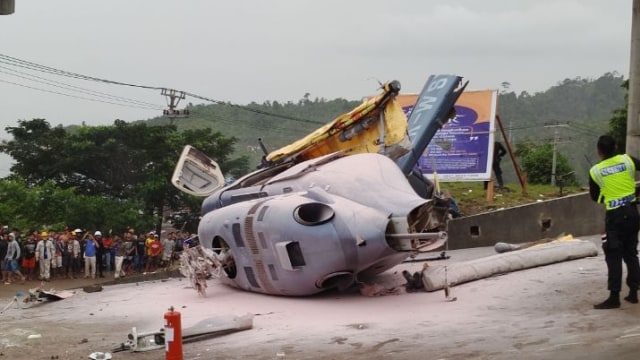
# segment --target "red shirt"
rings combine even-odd
[[[162,248],[162,246],[159,240],[154,240],[150,245],[150,255],[155,257],[160,255]]]
[[[113,242],[112,238],[108,237],[110,238],[103,238],[102,240],[103,246],[107,249],[111,249],[113,246]]]

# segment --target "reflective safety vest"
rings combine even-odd
[[[604,160],[593,166],[590,170],[590,177],[600,188],[600,193],[598,201],[604,203],[607,210],[611,210],[635,201],[635,165],[632,159],[628,155],[624,154],[614,156]]]

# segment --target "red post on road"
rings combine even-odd
[[[175,311],[172,305],[164,315],[165,323],[164,329],[165,335],[165,344],[166,360],[183,360],[182,338],[181,317],[180,312]]]

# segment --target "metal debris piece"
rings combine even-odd
[[[193,342],[241,331],[251,329],[253,325],[253,314],[245,314],[247,315],[221,318],[211,318],[203,320],[192,326],[182,330],[182,342],[185,343]],[[133,327],[131,333],[128,334],[127,340],[118,347],[112,350],[112,352],[126,351],[141,352],[164,348],[165,346],[165,336],[164,329],[149,332],[139,333],[136,327]]]
[[[91,285],[83,287],[83,290],[88,293],[99,292],[103,290],[103,286],[100,284],[93,284],[95,285]]]
[[[25,309],[51,301],[58,301],[75,295],[75,291],[67,290],[43,290],[42,285],[39,287],[30,289],[26,295],[20,291],[16,293],[16,294],[4,308],[0,310],[0,314],[4,313],[8,309],[15,303],[18,309]]]
[[[111,353],[107,352],[106,353],[102,352],[95,352],[89,355],[89,359],[96,360],[108,360],[112,359],[112,357]]]
[[[180,272],[189,279],[194,289],[202,296],[206,296],[207,280],[212,277],[219,278],[225,262],[226,256],[226,251],[215,252],[200,245],[185,248],[180,258]]]
[[[359,286],[361,294],[365,296],[372,297],[378,296],[395,295],[399,295],[401,292],[400,288],[396,287],[389,288],[385,288],[384,286],[377,284],[373,283],[375,284],[360,283]]]

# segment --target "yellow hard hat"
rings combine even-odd
[[[43,237],[44,237],[48,236],[48,232],[44,231],[39,234]]]

